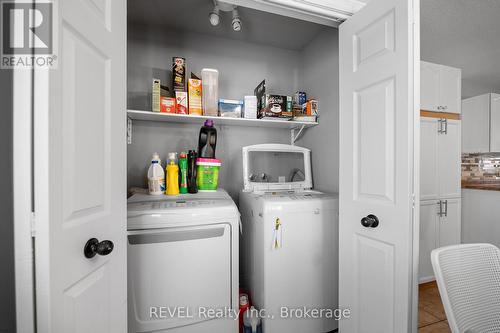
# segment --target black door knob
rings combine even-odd
[[[367,216],[362,218],[361,220],[361,224],[365,227],[370,228],[376,228],[379,224],[379,220],[376,215],[371,214]]]
[[[109,240],[105,240],[100,242],[95,238],[90,238],[85,245],[84,250],[84,254],[86,258],[92,258],[97,254],[103,256],[107,255],[112,252],[114,246],[113,242]]]

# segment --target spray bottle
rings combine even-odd
[[[178,195],[179,193],[179,168],[176,162],[176,152],[172,152],[168,154],[168,163],[166,167],[167,179],[167,187],[166,194],[169,195]]]
[[[187,156],[186,152],[181,152],[179,160],[180,180],[180,194],[184,194],[188,193],[187,180],[187,173],[188,165]]]

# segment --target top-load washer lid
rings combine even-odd
[[[169,196],[163,195],[157,196],[145,194],[135,194],[127,200],[127,220],[128,230],[133,230],[162,228],[175,226],[198,225],[230,222],[234,219],[238,220],[239,216],[239,211],[230,196],[223,190],[219,190],[215,192],[206,192],[194,194],[186,194],[174,196]]]
[[[244,191],[251,192],[286,191],[298,191],[312,189],[312,184],[310,150],[306,148],[296,146],[281,144],[262,144],[243,147],[243,173]]]

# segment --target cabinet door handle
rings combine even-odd
[[[444,127],[443,133],[446,134],[447,134],[448,128],[448,124],[447,119],[443,119]]]
[[[445,200],[444,203],[444,208],[445,208],[444,212],[444,216],[447,217],[448,209],[448,200]]]
[[[438,119],[438,134],[442,134],[443,132],[442,123],[442,119]]]
[[[439,209],[438,216],[442,217],[443,216],[443,212],[442,207],[443,209],[443,204],[442,200],[439,200],[438,205],[439,205]]]

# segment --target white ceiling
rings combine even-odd
[[[292,50],[302,50],[322,29],[335,29],[313,23],[246,8],[239,8],[239,14],[241,18],[243,27],[241,32],[234,32],[231,27],[231,12],[221,12],[222,18],[220,24],[214,28],[209,22],[209,14],[213,9],[213,0],[128,0],[128,22],[156,26],[161,28],[213,35],[215,36],[274,46]]]
[[[488,91],[500,90],[500,0],[421,0],[421,58],[424,60],[450,66],[461,68],[464,83],[474,84],[482,87]]]

